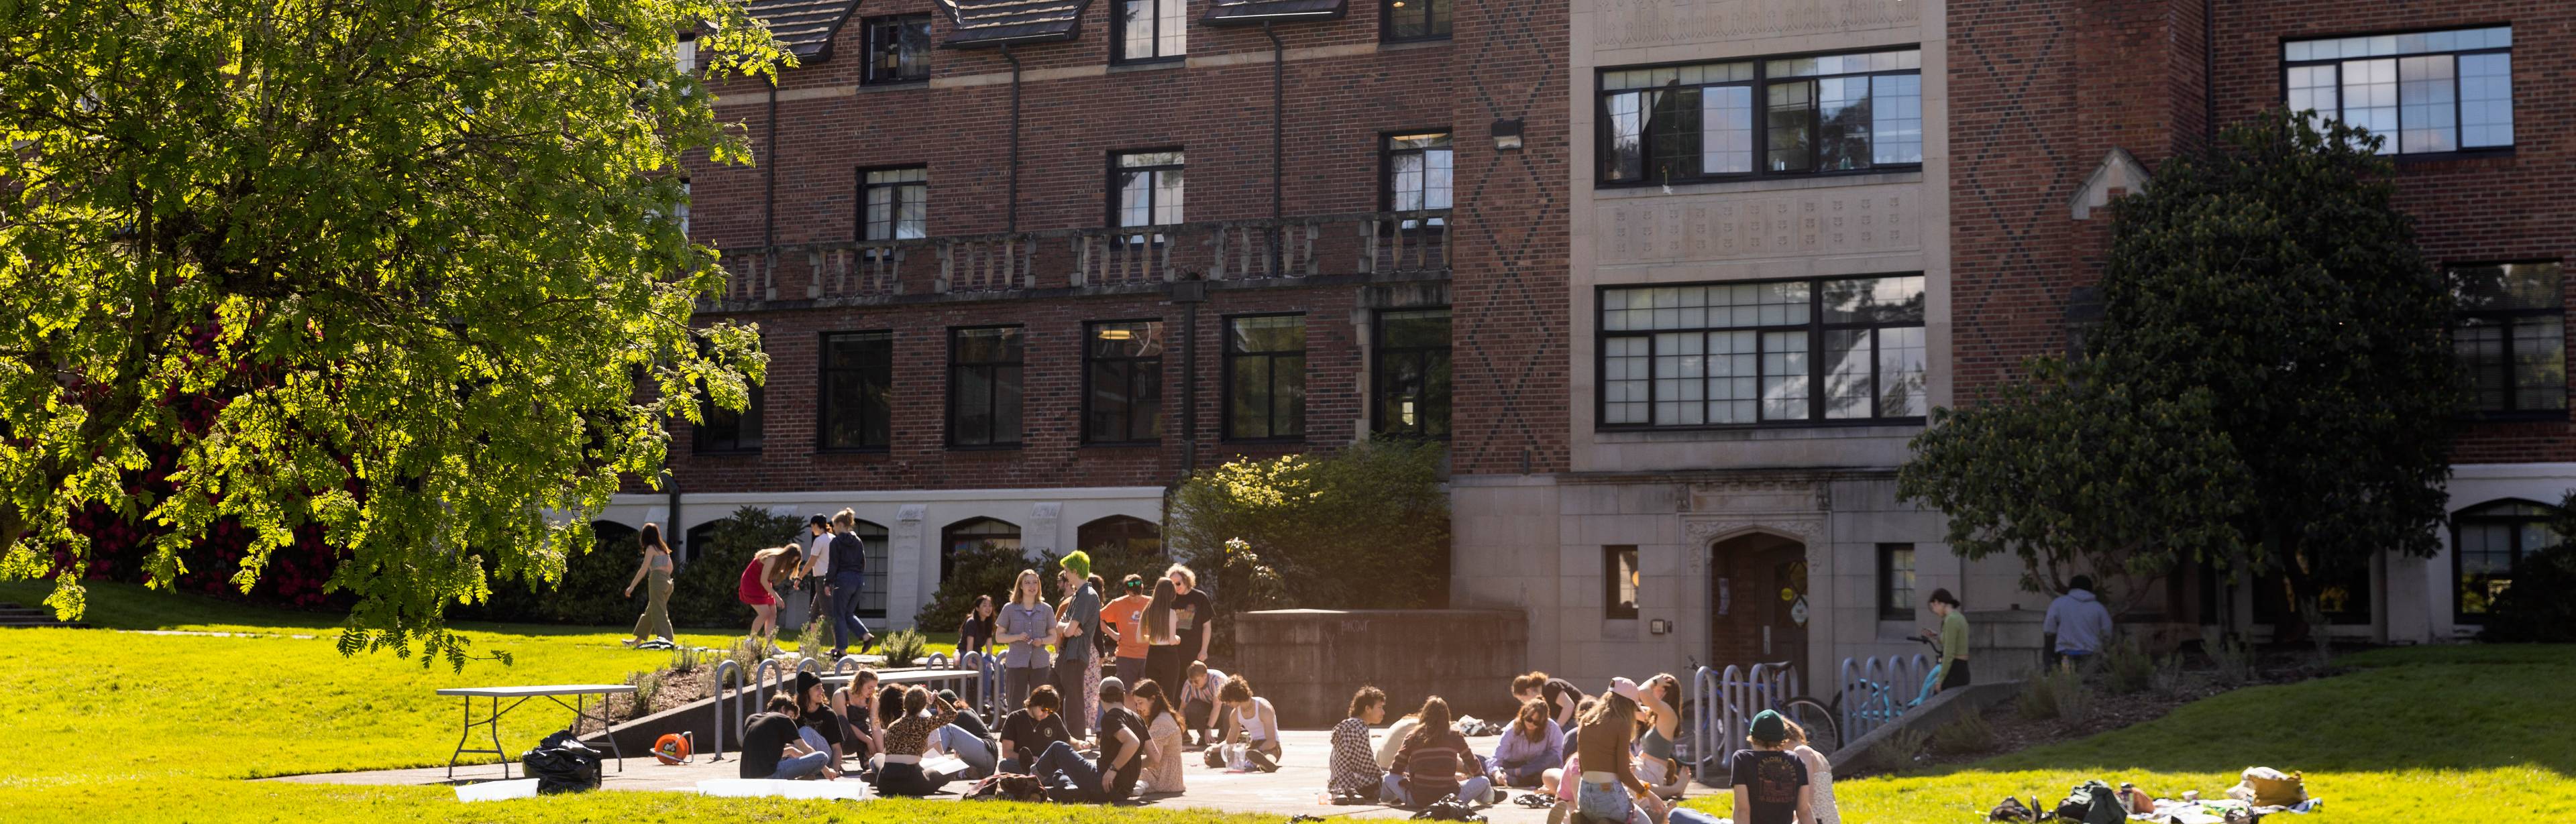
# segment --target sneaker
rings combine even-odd
[[[1261,772],[1270,773],[1276,772],[1279,768],[1272,756],[1264,751],[1254,750],[1246,754],[1247,759]]]

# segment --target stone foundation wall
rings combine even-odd
[[[1412,712],[1431,694],[1446,698],[1455,713],[1490,719],[1508,719],[1515,709],[1509,695],[1509,678],[1527,670],[1528,634],[1526,614],[1517,610],[1280,610],[1245,613],[1235,620],[1237,670],[1274,706],[1283,727],[1325,729],[1346,716],[1350,696],[1362,685],[1374,685],[1389,695],[1390,718]]]

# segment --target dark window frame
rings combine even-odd
[[[2388,59],[2445,55],[2453,57],[2452,89],[2454,148],[2449,151],[2407,153],[2397,144],[2404,129],[2404,99],[2397,98],[2397,131],[2385,134],[2386,145],[2392,149],[2384,155],[2396,162],[2404,163],[2505,156],[2513,155],[2515,145],[2466,147],[2460,145],[2462,90],[2457,65],[2458,56],[2476,54],[2505,54],[2511,62],[2513,46],[2497,48],[2459,49],[2444,51],[2430,51],[2384,56]],[[2278,62],[2276,69],[2277,100],[2286,107],[2290,93],[2290,73],[2295,68],[2333,66],[2336,78],[2337,110],[2332,116],[2341,120],[2344,100],[2341,63],[2349,59],[2378,59],[2369,57],[2320,59],[2290,62],[2285,55],[2286,44],[2360,37],[2394,36],[2511,27],[2510,21],[2485,24],[2431,26],[2369,32],[2277,38],[2271,53]],[[2401,95],[2404,80],[2398,80]]]
[[[1454,313],[1450,306],[1378,310],[1371,319],[1371,334],[1369,412],[1372,430],[1375,434],[1443,441],[1451,440],[1452,430],[1448,416],[1454,416],[1454,372],[1442,394],[1453,400],[1443,407],[1448,410],[1436,434],[1427,433],[1420,423],[1408,430],[1395,424],[1386,413],[1388,400],[1397,398],[1404,387],[1390,386],[1386,364],[1391,355],[1416,355],[1424,357],[1421,373],[1423,380],[1413,397],[1429,398],[1431,353],[1454,366],[1452,355],[1455,340]],[[1386,328],[1388,315],[1440,312],[1451,324],[1450,345],[1438,347],[1394,347],[1387,342]],[[1427,421],[1428,415],[1418,415],[1418,420]]]
[[[1450,206],[1431,207],[1427,205],[1428,196],[1427,164],[1426,171],[1426,205],[1422,211],[1455,208],[1455,165],[1457,138],[1454,129],[1445,126],[1429,128],[1380,131],[1377,139],[1379,196],[1378,207],[1381,212],[1398,212],[1396,204],[1396,159],[1404,155],[1424,155],[1426,165],[1430,151],[1441,151],[1450,154],[1451,182]],[[1450,144],[1441,149],[1421,148],[1396,148],[1392,143],[1399,136],[1438,134],[1448,136]],[[1412,220],[1401,221],[1397,226],[1409,235],[1441,235],[1445,230],[1445,221],[1439,217],[1419,222]]]
[[[1304,408],[1304,398],[1301,393],[1297,415],[1297,432],[1286,435],[1272,434],[1246,437],[1235,432],[1233,411],[1236,391],[1237,364],[1239,360],[1261,358],[1267,360],[1272,383],[1267,389],[1274,400],[1266,406],[1271,412],[1268,430],[1274,433],[1279,429],[1275,414],[1278,385],[1277,360],[1293,356],[1299,363],[1299,384],[1303,385],[1307,376],[1307,358],[1311,350],[1306,339],[1308,314],[1303,312],[1270,312],[1227,315],[1220,318],[1222,372],[1219,400],[1221,439],[1230,442],[1271,443],[1296,443],[1305,441],[1309,431]],[[1274,317],[1300,318],[1300,348],[1292,351],[1237,352],[1234,332],[1234,323],[1242,320]]]
[[[930,236],[928,229],[928,164],[916,163],[857,167],[853,172],[856,187],[854,240],[864,243],[899,240],[900,214],[903,189],[913,187],[921,188],[923,208],[922,235],[925,239]],[[888,219],[889,238],[870,238],[871,219],[869,197],[875,189],[888,189],[895,190],[889,201],[891,212]],[[923,180],[880,183],[870,183],[868,177],[871,173],[907,171],[918,170],[923,171]]]
[[[1604,591],[1603,612],[1605,620],[1635,620],[1639,618],[1644,600],[1642,596],[1642,559],[1637,545],[1603,545],[1603,565]],[[1623,607],[1620,597],[1622,586],[1621,575],[1624,566],[1626,571],[1635,573],[1639,579],[1633,586],[1637,598]]]
[[[1177,224],[1152,223],[1132,228],[1122,224],[1120,197],[1123,191],[1119,178],[1124,172],[1147,173],[1179,170],[1182,174],[1182,210],[1187,209],[1187,152],[1186,147],[1175,145],[1162,147],[1114,150],[1107,154],[1104,183],[1105,229],[1145,228]],[[1134,167],[1125,167],[1120,164],[1123,157],[1164,152],[1181,153],[1182,163]],[[1162,233],[1122,235],[1129,243],[1161,245],[1166,239]],[[1150,180],[1145,188],[1149,198],[1146,210],[1150,218],[1159,210],[1159,191]]]
[[[947,381],[945,427],[945,447],[951,450],[1002,450],[1023,448],[1026,438],[1026,377],[1028,334],[1026,324],[984,324],[949,327],[947,331]],[[985,379],[993,385],[999,384],[999,370],[1009,368],[1019,370],[1019,409],[1013,411],[1019,417],[1018,438],[1009,441],[991,440],[980,443],[963,442],[959,439],[960,421],[959,390],[965,370],[978,368],[996,370]],[[1019,329],[1020,351],[1018,360],[965,363],[958,358],[962,333],[990,329]],[[1001,411],[996,399],[987,411],[997,419]]]
[[[864,519],[857,519],[854,524],[852,533],[862,541],[863,553],[867,560],[866,571],[862,578],[856,614],[863,618],[885,619],[888,609],[891,529]],[[879,534],[872,536],[863,533],[872,528]]]
[[[1596,68],[1592,92],[1595,110],[1594,185],[1596,189],[1634,188],[1675,184],[1770,179],[1795,179],[1921,172],[1923,162],[1878,164],[1856,169],[1816,171],[1817,142],[1811,134],[1822,126],[1812,118],[1806,170],[1768,171],[1770,134],[1768,88],[1803,81],[1813,89],[1815,81],[1837,78],[1922,75],[1922,68],[1770,78],[1768,70],[1769,61],[1911,51],[1921,52],[1921,44],[1901,47],[1880,47],[1756,55],[1718,60],[1686,60]],[[1672,90],[1741,87],[1749,89],[1751,143],[1749,171],[1738,173],[1706,173],[1660,178],[1651,172],[1656,150],[1650,140],[1653,132],[1651,115],[1642,123],[1639,152],[1648,168],[1636,180],[1611,180],[1607,172],[1613,125],[1609,105],[1611,97],[1644,89],[1602,90],[1605,77],[1614,72],[1749,62],[1753,71],[1751,79],[1653,87]],[[1815,112],[1816,104],[1811,92],[1808,111]],[[1930,131],[1930,119],[1926,117],[1924,131]],[[1695,156],[1701,152],[1696,146],[1689,151]],[[1929,136],[1921,139],[1928,149]]]
[[[692,427],[692,456],[756,456],[762,453],[765,443],[765,385],[748,386],[748,402],[745,409],[738,412],[723,409],[710,402],[703,403],[700,423]],[[753,421],[761,433],[744,446],[740,428],[743,420]],[[730,427],[720,427],[715,424],[720,415],[729,419]],[[719,439],[710,433],[730,430],[730,434]]]
[[[1454,0],[1403,0],[1403,2],[1422,4],[1422,33],[1401,35],[1397,30],[1398,25],[1397,16],[1402,13],[1393,4],[1382,0],[1380,4],[1380,41],[1387,43],[1431,42],[1454,39]]]
[[[891,439],[892,384],[894,333],[891,329],[873,330],[839,330],[820,333],[818,340],[815,449],[819,453],[883,453],[889,451]],[[861,443],[854,446],[830,443],[831,422],[836,412],[832,403],[831,380],[836,373],[856,373],[863,386],[868,380],[868,372],[876,367],[869,365],[836,365],[831,358],[834,338],[863,336],[883,335],[888,356],[883,368],[883,387],[888,400],[885,415],[886,442],[877,444]],[[863,433],[869,428],[865,415],[867,407],[862,403],[860,429]]]
[[[1930,281],[1921,271],[1909,271],[1809,277],[1676,283],[1596,285],[1592,315],[1595,339],[1593,377],[1594,431],[1692,431],[1924,425],[1928,420],[1933,349],[1928,334]],[[1606,380],[1610,338],[1640,337],[1649,342],[1648,364],[1653,363],[1655,335],[1674,332],[1706,334],[1719,331],[1752,331],[1758,333],[1802,331],[1807,333],[1807,418],[1767,419],[1757,395],[1756,420],[1750,423],[1654,424],[1608,423]],[[1782,283],[1808,283],[1808,322],[1795,324],[1611,332],[1603,315],[1604,298],[1609,291],[1674,287],[1764,285]],[[1830,332],[1903,328],[1925,329],[1923,402],[1927,415],[1886,417],[1876,415],[1883,396],[1878,373],[1879,335],[1870,335],[1871,417],[1826,418],[1826,335]],[[1898,277],[1926,277],[1925,320],[1911,323],[1861,322],[1828,323],[1824,319],[1824,282]],[[1762,334],[1756,334],[1756,364],[1768,351]],[[1657,399],[1654,378],[1648,377],[1650,418]]]
[[[1133,56],[1126,54],[1127,27],[1133,20],[1128,13],[1126,0],[1111,0],[1111,29],[1109,36],[1112,65],[1130,65],[1180,62],[1187,58],[1186,40],[1189,21],[1186,0],[1145,0],[1157,12],[1149,24],[1153,29],[1150,36],[1158,52],[1161,48],[1160,5],[1166,2],[1180,4],[1182,8],[1180,20],[1184,42],[1181,54]]]
[[[1088,446],[1151,446],[1161,443],[1162,424],[1159,420],[1153,428],[1154,436],[1142,439],[1132,438],[1112,440],[1094,439],[1090,424],[1094,410],[1094,365],[1102,363],[1127,363],[1128,409],[1123,413],[1128,421],[1121,431],[1132,433],[1136,428],[1134,407],[1137,401],[1134,389],[1140,365],[1150,360],[1152,373],[1157,377],[1154,386],[1157,419],[1164,417],[1162,391],[1168,381],[1163,355],[1104,358],[1096,356],[1093,346],[1098,329],[1103,326],[1148,323],[1161,327],[1165,322],[1158,317],[1086,321],[1083,326],[1081,392],[1081,444]]]
[[[1008,540],[1019,544],[1019,548],[1025,551],[1026,529],[1016,523],[990,516],[971,516],[942,526],[938,551],[939,582],[944,582],[952,578],[956,540],[961,529],[991,523],[1009,527],[1012,531]],[[980,540],[1001,540],[1000,534],[982,535],[973,535]]]
[[[925,13],[870,16],[862,20],[865,58],[862,62],[862,85],[885,85],[926,84],[931,74],[930,56],[933,50],[930,35],[932,27],[931,15]],[[899,51],[897,74],[891,78],[880,75],[877,57],[885,27],[905,25],[918,22],[922,36],[919,43],[917,74],[906,74],[901,67],[901,56]],[[896,47],[902,49],[902,33],[898,30]]]
[[[2562,375],[2560,409],[2516,409],[2517,399],[2512,372],[2511,347],[2514,321],[2526,318],[2559,317],[2564,340],[2566,309],[2564,294],[2568,272],[2563,260],[2551,258],[2527,259],[2472,261],[2446,261],[2441,266],[2447,278],[2455,270],[2479,267],[2552,264],[2560,265],[2560,304],[2557,308],[2456,310],[2446,332],[2457,358],[2456,333],[2463,327],[2462,320],[2474,318],[2503,322],[2503,341],[2507,355],[2502,363],[2507,409],[2487,410],[2478,409],[2473,396],[2463,416],[2474,421],[2567,421],[2572,405],[2565,400],[2568,384]],[[2561,349],[2562,365],[2567,358],[2563,343]]]
[[[2508,549],[2507,578],[2512,567],[2530,554],[2549,548],[2523,546],[2520,526],[2533,523],[2548,524],[2550,515],[2499,515],[2478,514],[2479,510],[2515,505],[2536,506],[2545,512],[2556,510],[2556,506],[2521,498],[2500,498],[2479,503],[2454,512],[2450,518],[2450,591],[2454,624],[2484,625],[2486,613],[2467,613],[2460,597],[2462,582],[2461,530],[2463,525],[2509,525],[2517,528],[2509,530],[2510,540]]]
[[[1877,543],[1875,547],[1876,577],[1874,585],[1878,618],[1882,621],[1913,621],[1917,617],[1913,604],[1919,588],[1913,585],[1918,581],[1920,554],[1915,543]],[[1905,571],[1910,579],[1901,596],[1893,585],[1895,568],[1893,553],[1898,551],[1909,552],[1909,564]]]

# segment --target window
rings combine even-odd
[[[1118,31],[1113,62],[1142,62],[1180,59],[1186,55],[1186,0],[1119,0],[1116,6]]]
[[[1604,546],[1605,604],[1605,618],[1613,620],[1633,620],[1639,617],[1638,591],[1641,583],[1641,574],[1638,568],[1638,549],[1632,545]]]
[[[676,43],[673,57],[676,70],[679,74],[686,75],[696,74],[697,66],[697,45],[694,34],[685,34],[680,36]]]
[[[1182,150],[1174,150],[1119,153],[1112,156],[1111,205],[1111,222],[1118,227],[1138,227],[1177,224],[1183,221],[1183,175],[1185,159]],[[1148,235],[1129,236],[1129,243],[1144,243]],[[1153,242],[1162,242],[1160,234],[1151,236]]]
[[[1859,171],[1888,167],[1913,168],[1921,164],[1923,147],[1919,49],[1613,70],[1600,73],[1599,182],[1604,185],[1658,183],[1737,176]]]
[[[825,450],[882,450],[889,446],[893,334],[885,331],[830,333],[823,336],[820,366],[818,447]]]
[[[1162,541],[1158,525],[1153,522],[1125,515],[1112,515],[1082,524],[1077,530],[1079,548],[1090,551],[1108,548],[1144,556],[1160,555],[1162,551]]]
[[[751,386],[747,408],[740,411],[728,410],[707,401],[702,408],[702,422],[694,428],[693,450],[697,454],[727,454],[758,453],[763,445],[764,387]]]
[[[2512,567],[2525,556],[2560,544],[2564,538],[2551,530],[2548,524],[2554,508],[2529,501],[2503,500],[2468,508],[2454,515],[2452,554],[2455,585],[2455,622],[2480,624],[2496,599],[2509,587]]]
[[[1383,146],[1385,171],[1383,208],[1393,212],[1452,209],[1454,157],[1450,133],[1445,132],[1388,135]],[[1436,229],[1444,224],[1442,217],[1402,220],[1401,228],[1408,231],[1428,227]]]
[[[1166,345],[1161,321],[1090,323],[1086,335],[1085,370],[1084,442],[1102,444],[1137,444],[1157,442],[1162,424],[1162,358]]]
[[[861,519],[854,524],[853,534],[861,541],[867,562],[857,604],[857,614],[866,618],[884,618],[887,613],[887,596],[889,532],[887,528]]]
[[[930,38],[930,17],[924,14],[869,18],[865,24],[867,59],[864,69],[863,83],[876,84],[925,81],[929,78]]]
[[[1908,543],[1882,543],[1877,545],[1877,604],[1880,621],[1910,621],[1915,619],[1915,545]]]
[[[1305,387],[1305,318],[1301,315],[1273,315],[1229,318],[1227,328],[1225,359],[1226,435],[1227,439],[1290,439],[1302,437]]]
[[[1006,521],[979,517],[951,524],[943,530],[940,560],[940,577],[942,581],[950,579],[954,572],[955,554],[983,550],[1005,550],[1017,553],[1022,550],[1020,528]]]
[[[2470,375],[2473,412],[2482,416],[2563,418],[2567,408],[2566,351],[2561,264],[2554,262],[2450,266],[2451,279],[2459,307],[2452,330],[2453,351],[2462,369]]]
[[[1927,411],[1923,279],[1919,274],[1841,279],[1615,288],[1601,290],[1600,427],[1606,428],[1720,427],[1874,421],[1919,422]]]
[[[1447,309],[1378,312],[1373,358],[1374,431],[1383,434],[1400,434],[1443,439],[1449,436],[1451,379],[1451,312]]]
[[[951,333],[949,421],[949,444],[953,447],[1017,447],[1021,439],[1023,328],[1013,326],[953,329]]]
[[[922,165],[896,168],[862,170],[860,174],[861,240],[872,241],[916,239],[926,237],[927,170]]]
[[[2411,154],[2506,148],[2513,146],[2510,26],[2284,42],[2284,84],[2290,111],[2316,110],[2320,119],[2336,119],[2386,138],[2379,153]]]
[[[1446,39],[1452,36],[1452,0],[1387,0],[1382,14],[1382,39],[1390,41]]]

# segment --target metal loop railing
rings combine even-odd
[[[1845,741],[1856,740],[1908,711],[1923,696],[1907,694],[1919,690],[1920,682],[1930,673],[1933,663],[1927,655],[1915,654],[1843,660],[1839,668],[1837,688],[1839,721]]]
[[[1698,711],[1685,735],[1690,739],[1691,756],[1702,764],[1730,753],[1745,739],[1752,716],[1800,695],[1800,677],[1796,668],[1787,662],[1757,664],[1748,669],[1735,664],[1719,669],[1703,666],[1694,672],[1691,692]]]
[[[719,662],[711,673],[713,724],[711,761],[723,761],[725,734],[729,719],[740,719],[748,716],[739,710],[745,680],[743,670],[737,661],[728,659]],[[726,690],[729,684],[735,687],[734,695],[728,696]]]

